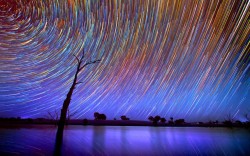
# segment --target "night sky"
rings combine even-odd
[[[184,118],[188,121],[224,120],[229,113],[236,119],[244,120],[243,114],[250,113],[250,21],[250,1],[246,0],[185,0],[179,1],[169,0],[49,0],[0,0],[0,117],[15,117],[30,118],[45,117],[49,113],[59,112],[73,79],[77,62],[74,58],[74,54],[80,57],[84,48],[86,55],[84,61],[103,59],[100,63],[87,66],[80,74],[79,81],[84,82],[78,85],[72,97],[70,108],[70,113],[76,113],[73,118],[93,118],[93,113],[97,111],[106,114],[108,119],[118,118],[122,115],[126,115],[132,119],[147,120],[148,116],[159,115],[165,117]]]

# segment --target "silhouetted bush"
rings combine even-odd
[[[40,121],[44,121],[46,119],[44,118],[37,118],[36,120]]]
[[[222,123],[226,126],[232,126],[233,125],[232,121],[228,120],[226,120]]]
[[[166,120],[165,118],[162,118],[158,115],[154,117],[152,116],[150,116],[149,115],[148,120],[152,121],[155,126],[157,125],[160,120],[163,124],[164,122],[165,124]]]
[[[161,118],[160,120],[163,124],[164,122],[165,124],[166,120],[165,118]]]
[[[240,125],[242,125],[242,122],[238,120],[237,121],[236,119],[235,124]]]
[[[97,112],[94,113],[95,120],[106,120],[106,115],[104,114],[100,114]]]
[[[149,121],[153,121],[154,119],[154,117],[153,116],[149,116],[148,119]]]
[[[124,115],[120,117],[122,121],[123,120],[129,120],[129,118],[128,118]]]
[[[210,125],[214,125],[219,124],[219,121],[218,120],[214,121],[211,120],[207,123]]]
[[[175,124],[184,124],[185,122],[185,120],[183,119],[177,119],[176,121],[175,119]]]
[[[201,122],[198,122],[199,125],[203,125],[205,123]]]
[[[170,120],[167,122],[170,124],[174,124],[173,117],[170,117]]]
[[[27,119],[28,123],[33,123],[33,119],[31,118],[29,118]]]
[[[248,122],[250,121],[246,122],[246,125],[249,129],[250,125],[250,122]]]
[[[153,124],[156,126],[160,120],[162,118],[158,115],[154,117],[153,120]]]
[[[158,115],[154,117],[154,119],[156,122],[160,121],[161,117]]]
[[[97,112],[95,112],[94,115],[95,120],[98,120],[99,113]]]

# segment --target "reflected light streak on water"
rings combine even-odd
[[[63,155],[184,155],[188,154],[193,155],[201,155],[205,154],[212,155],[245,155],[250,154],[250,150],[248,146],[250,143],[250,133],[244,129],[209,128],[195,128],[153,127],[136,127],[90,126],[69,126],[65,128],[63,147],[62,151]],[[49,155],[53,154],[56,129],[54,126],[35,126],[31,128],[24,128],[0,129],[0,154],[18,154],[25,155],[29,154],[36,155]]]

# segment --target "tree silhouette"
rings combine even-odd
[[[78,112],[76,111],[72,113],[71,114],[68,108],[67,113],[67,121],[69,122],[71,118],[72,117]]]
[[[174,122],[173,117],[170,117],[169,124],[174,124]]]
[[[156,118],[154,118],[156,122],[160,121],[161,117],[158,115],[156,116],[154,117]]]
[[[234,119],[233,114],[232,116],[230,112],[225,119],[225,121],[223,121],[223,124],[227,126],[232,126],[232,125],[234,121]]]
[[[83,64],[84,54],[85,56],[84,49],[82,55],[80,58],[75,55],[74,55],[77,61],[77,69],[74,76],[73,82],[67,94],[66,99],[65,99],[62,107],[59,121],[58,126],[56,137],[56,142],[55,153],[53,154],[57,155],[59,154],[60,156],[60,150],[62,143],[63,137],[63,133],[65,122],[66,124],[67,111],[70,104],[72,95],[74,90],[78,84],[82,83],[83,82],[78,82],[78,74],[87,66],[91,64],[98,63],[102,60],[99,59],[99,60],[90,61]]]
[[[153,125],[155,125],[155,127],[160,120],[162,118],[158,115],[154,117],[153,120]]]
[[[94,114],[95,120],[106,120],[106,118],[107,118],[105,114],[100,114],[99,112],[95,112]]]
[[[154,119],[154,117],[153,116],[149,116],[148,119],[149,121],[153,121]]]
[[[165,118],[161,118],[160,120],[163,124],[164,122],[165,124],[166,120]]]
[[[120,118],[122,119],[120,120],[129,120],[129,118],[128,118],[124,115],[123,114]]]
[[[95,112],[94,115],[95,120],[98,120],[99,112]]]
[[[183,119],[177,119],[176,121],[175,119],[175,124],[178,124],[176,125],[180,124],[184,124],[185,122],[185,120]]]

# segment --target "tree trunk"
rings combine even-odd
[[[84,57],[84,52],[83,50],[83,54],[81,58],[79,60],[79,58],[75,56],[78,63],[77,68],[72,85],[69,91],[65,100],[64,99],[63,107],[62,107],[59,121],[57,131],[56,137],[55,148],[54,155],[61,155],[61,149],[63,140],[63,136],[64,126],[66,122],[67,115],[67,111],[71,100],[71,97],[75,88],[77,84],[81,83],[83,82],[77,82],[77,78],[78,74],[82,69],[88,65],[100,62],[100,60],[90,61],[86,63],[82,66],[81,65],[82,61]]]
[[[64,127],[66,120],[68,107],[70,103],[71,99],[71,97],[75,88],[76,84],[76,78],[78,77],[75,77],[75,79],[71,87],[63,104],[63,108],[61,110],[60,119],[58,125],[57,131],[56,138],[55,148],[54,155],[61,155],[61,148],[63,140],[63,135]]]

